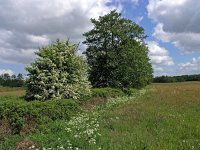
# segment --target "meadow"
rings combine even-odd
[[[116,91],[107,98],[105,93],[101,95],[96,94],[95,97],[90,99],[83,103],[77,102],[80,108],[70,102],[61,104],[57,102],[51,108],[52,113],[39,120],[36,126],[25,132],[20,132],[16,134],[12,134],[12,132],[2,132],[4,126],[0,120],[0,149],[4,150],[21,149],[77,149],[89,149],[94,150],[98,149],[107,150],[163,150],[200,150],[200,82],[183,82],[181,83],[177,83],[153,84],[148,86],[144,89],[138,90],[132,90],[132,94],[126,95],[120,94],[115,96]],[[5,103],[8,101],[20,101],[24,105],[37,110],[35,106],[40,106],[43,104],[32,102],[23,102],[23,89],[5,89],[1,88],[0,93],[0,104],[7,106]],[[53,112],[55,108],[62,107],[61,111],[65,109],[65,105],[69,106],[73,106],[73,109],[67,108],[70,110],[65,113],[72,115],[71,116],[63,114],[61,116],[60,112]],[[47,112],[41,109],[36,112],[42,115]],[[58,120],[55,115],[53,119],[49,115],[55,114],[59,115]],[[48,108],[53,104],[44,104]],[[33,104],[28,104],[26,103],[35,103]]]

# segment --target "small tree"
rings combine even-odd
[[[85,53],[87,58],[88,63],[90,66],[89,75],[89,79],[94,87],[118,87],[123,88],[138,87],[142,87],[150,83],[152,79],[152,67],[149,61],[148,54],[148,49],[144,41],[146,37],[144,33],[144,29],[135,23],[128,19],[122,18],[120,13],[119,13],[114,10],[109,13],[109,14],[99,17],[98,20],[92,18],[91,21],[95,27],[93,29],[83,34],[87,38],[83,43],[87,45],[87,48]]]
[[[42,48],[37,51],[36,54],[38,57],[35,62],[25,68],[29,73],[29,77],[27,80],[27,86],[26,97],[27,99],[48,100],[52,98],[60,99],[65,98],[72,98],[76,99],[89,94],[90,92],[90,86],[89,82],[87,78],[87,65],[84,60],[82,56],[77,56],[77,45],[69,43],[69,41],[63,42],[57,40],[56,42],[48,46]]]

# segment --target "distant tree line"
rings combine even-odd
[[[188,75],[174,76],[163,76],[155,77],[153,80],[154,83],[167,83],[178,82],[193,81],[200,81],[200,74],[196,74],[192,75]]]
[[[23,76],[20,72],[18,75],[10,75],[7,73],[3,73],[5,74],[0,75],[0,86],[16,87],[21,87],[25,85],[25,81]]]

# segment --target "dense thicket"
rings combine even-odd
[[[83,34],[87,38],[83,43],[87,45],[86,53],[87,60],[90,67],[89,74],[89,79],[94,87],[112,87],[123,88],[138,87],[142,87],[150,83],[152,79],[152,68],[149,62],[148,53],[148,49],[143,40],[147,37],[144,33],[144,29],[135,23],[128,19],[122,18],[120,13],[119,13],[114,10],[109,13],[109,14],[99,17],[98,20],[92,18],[91,21],[95,27],[93,29]]]
[[[90,86],[89,82],[87,78],[87,64],[82,56],[77,55],[77,45],[72,44],[68,41],[64,42],[58,40],[50,45],[42,48],[37,51],[36,54],[38,56],[34,63],[33,63],[26,68],[29,73],[29,77],[27,80],[27,87],[26,98],[29,99],[47,100],[52,98],[56,99],[69,98],[77,99],[81,97],[89,94],[90,90]]]
[[[19,73],[16,77],[16,75],[11,75],[11,76],[7,73],[0,75],[0,86],[16,87],[23,87],[25,82],[25,81],[22,74]]]
[[[196,74],[194,75],[188,75],[174,76],[163,76],[155,77],[153,81],[153,82],[158,83],[167,83],[178,82],[193,81],[200,81],[200,74]]]

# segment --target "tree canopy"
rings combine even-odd
[[[97,19],[90,19],[94,26],[93,29],[83,34],[87,38],[83,43],[87,45],[86,54],[87,61],[90,67],[89,74],[89,79],[94,87],[118,87],[122,88],[137,87],[142,87],[150,83],[152,79],[152,67],[149,62],[148,53],[148,49],[143,40],[147,37],[144,33],[144,29],[135,23],[128,19],[122,18],[121,14],[115,10],[106,15],[101,16]]]
[[[77,56],[77,49],[78,45],[72,44],[68,41],[64,42],[58,40],[50,45],[39,49],[36,53],[38,57],[35,62],[26,67],[26,69],[29,73],[29,77],[27,80],[27,85],[26,98],[29,99],[47,100],[53,98],[59,99],[64,98],[72,98],[76,99],[82,96],[89,94],[90,90],[90,84],[87,78],[87,65],[85,61],[82,56]]]

